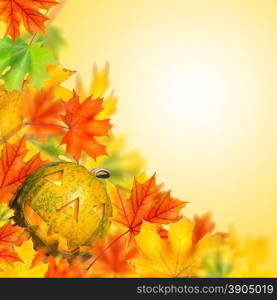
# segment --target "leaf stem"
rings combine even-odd
[[[27,122],[24,124],[31,126],[50,126],[57,127],[65,129],[69,130],[67,129],[69,129],[68,127],[56,124],[46,123],[31,123]]]
[[[34,123],[24,122],[18,126],[10,131],[0,139],[0,145],[1,145],[7,142],[7,140],[16,134],[27,126],[52,126],[59,127],[65,129],[69,129],[68,127],[56,124],[42,124]]]
[[[29,43],[29,48],[31,46],[38,34],[39,33],[35,32],[32,37]],[[48,9],[45,14],[46,17],[49,11],[49,9]]]
[[[94,259],[91,263],[87,268],[86,270],[88,271],[95,263],[105,252],[107,250],[115,243],[128,233],[130,232],[130,229],[125,232],[121,234],[111,242],[108,246],[104,248],[102,252],[97,256]]]
[[[32,37],[29,43],[29,46],[31,46],[34,41],[35,37],[36,39],[37,33],[38,32],[35,32]]]

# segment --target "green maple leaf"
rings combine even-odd
[[[47,64],[55,64],[55,59],[53,53],[43,48],[41,42],[37,42],[29,46],[22,38],[18,38],[14,44],[11,39],[7,37],[4,38],[0,39],[0,75],[1,73],[0,79],[4,80],[5,86],[8,91],[17,90],[21,90],[23,81],[24,81],[26,75],[29,74],[31,79],[31,85],[41,88],[45,80],[49,78],[46,68]]]

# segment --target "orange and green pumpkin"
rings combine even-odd
[[[26,227],[32,236],[34,241],[37,246],[46,246],[52,252],[62,252],[70,254],[80,250],[81,246],[89,246],[96,237],[103,237],[109,225],[109,218],[112,212],[111,203],[106,190],[105,182],[97,172],[90,172],[85,167],[73,163],[61,162],[58,162],[45,165],[37,169],[27,177],[18,190],[11,204],[15,211],[15,220],[18,225]]]

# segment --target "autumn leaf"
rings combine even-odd
[[[240,278],[242,277],[247,278],[256,277],[254,278],[276,277],[276,265],[272,264],[268,264],[267,260],[270,255],[269,246],[270,242],[268,238],[261,236],[256,237],[248,235],[242,238],[234,228],[230,228],[227,236],[223,237],[224,244],[219,248],[209,252],[203,257],[202,262],[203,267],[201,274],[202,277],[230,277]]]
[[[69,155],[65,155],[65,150],[63,147],[59,147],[60,143],[60,138],[58,137],[49,137],[44,140],[32,139],[28,139],[28,150],[29,148],[28,157],[29,157],[34,153],[40,152],[41,158],[42,160],[57,161],[61,160],[61,159],[65,161],[72,161],[72,160]]]
[[[228,236],[225,240],[225,245],[223,255],[224,258],[228,257],[229,261],[232,264],[231,271],[228,275],[228,277],[276,277],[276,265],[268,265],[267,260],[270,256],[270,241],[267,237],[263,236],[252,236],[248,234],[247,236],[243,237],[236,229],[231,227],[228,232]]]
[[[0,262],[0,269],[3,269],[0,272],[0,278],[38,278],[43,277],[48,268],[48,264],[41,264],[31,269],[32,262],[36,253],[33,246],[33,241],[29,240],[25,242],[19,247],[15,247],[15,251],[18,255],[20,257],[20,261],[15,261],[12,266],[8,264]]]
[[[131,193],[131,197],[127,198],[120,190],[118,187],[114,199],[115,214],[113,220],[118,223],[123,225],[129,229],[131,234],[138,234],[144,217],[151,204],[153,198],[158,191],[155,180],[155,175],[154,175],[141,185],[135,178],[134,181],[133,188]]]
[[[17,253],[12,250],[8,248],[6,248],[0,247],[0,262],[3,262],[12,266],[14,262],[20,262],[22,261],[18,255]],[[0,273],[0,278],[1,276],[1,271]]]
[[[157,186],[156,183],[155,175],[154,175],[143,183],[139,183],[135,178],[130,198],[127,198],[118,187],[116,193],[113,193],[113,203],[115,208],[114,217],[114,221],[121,224],[129,229],[131,235],[135,235],[139,233],[143,220],[154,223],[161,224],[167,224],[178,221],[180,219],[179,212],[187,203],[173,198],[172,199],[169,192],[161,192],[160,190],[161,186]]]
[[[43,42],[43,47],[48,50],[52,52],[58,61],[63,50],[67,44],[66,40],[63,35],[63,33],[60,29],[59,27],[49,25],[47,27],[44,35],[40,35],[37,39],[37,41],[42,42]]]
[[[1,163],[0,168],[0,203],[9,203],[10,199],[17,188],[30,173],[37,168],[45,164],[47,162],[41,161],[39,153],[32,157],[29,161],[25,162],[23,160],[28,150],[27,149],[25,143],[25,138],[23,137],[13,144],[6,143],[3,148],[0,159]]]
[[[90,268],[85,277],[119,277],[134,276],[135,272],[134,268],[130,265],[128,261],[136,257],[137,251],[135,248],[127,249],[127,236],[123,234],[123,236],[119,231],[115,231],[113,234],[109,235],[108,239],[105,241],[98,239],[93,242],[92,254],[94,255],[93,259],[95,263],[92,264]]]
[[[194,223],[183,217],[179,222],[170,224],[168,232],[168,239],[161,238],[157,231],[156,225],[150,223],[144,222],[141,229],[140,233],[135,237],[140,255],[130,261],[135,267],[138,274],[143,277],[198,277],[201,266],[202,257],[211,250],[219,248],[222,243],[222,238],[218,235],[205,235],[198,243],[196,249],[192,252],[192,235]]]
[[[89,90],[89,94],[93,95],[94,97],[98,97],[103,98],[108,88],[110,83],[109,74],[109,64],[107,63],[103,69],[99,71],[96,65],[93,68],[93,76],[91,82],[91,84]]]
[[[93,73],[88,91],[85,88],[81,78],[79,75],[76,78],[76,90],[81,100],[83,100],[89,96],[87,95],[93,95],[93,97],[99,98],[103,98],[105,95],[109,87],[110,82],[109,75],[109,66],[107,63],[104,68],[100,70],[98,68],[95,64],[93,68]]]
[[[28,125],[28,133],[40,139],[45,140],[46,137],[51,136],[60,136],[64,132],[64,128],[58,124],[60,121],[60,116],[62,115],[64,106],[61,101],[56,101],[54,94],[54,88],[48,88],[32,93],[29,88],[24,92],[23,101],[24,105],[22,105],[21,114],[25,119],[25,124]]]
[[[36,251],[36,253],[32,261],[31,268],[33,268],[43,263],[46,263],[47,261],[48,256],[47,258],[48,251],[49,252],[47,248],[43,247],[44,248],[38,248]]]
[[[102,99],[98,99],[94,100],[89,97],[84,102],[80,104],[78,95],[74,92],[73,98],[68,102],[64,102],[66,114],[61,118],[68,128],[63,138],[61,143],[66,145],[66,152],[72,155],[76,161],[79,161],[82,150],[95,159],[99,156],[106,154],[105,147],[96,141],[94,137],[102,136],[106,136],[111,126],[109,119],[103,120],[96,120],[95,118],[102,108]]]
[[[72,97],[72,90],[70,90],[62,86],[62,82],[63,83],[67,80],[74,74],[75,74],[75,71],[70,70],[54,65],[51,64],[46,67],[49,78],[44,82],[45,84],[44,88],[45,87],[46,89],[50,88],[54,89],[54,92],[57,99],[62,99],[66,101],[70,100]]]
[[[177,222],[181,217],[179,214],[180,210],[186,205],[186,202],[171,197],[170,192],[163,192],[157,194],[155,201],[147,211],[143,219],[151,223],[164,224],[168,224],[173,222]]]
[[[12,225],[12,223],[10,221],[1,227],[0,228],[0,246],[19,246],[25,241],[29,238],[29,237],[26,232],[22,227]]]
[[[197,242],[202,239],[204,235],[213,231],[215,227],[215,223],[211,221],[211,215],[212,214],[208,213],[200,217],[196,216],[194,220],[195,222],[195,224],[192,237],[192,241],[193,245],[196,245]]]
[[[81,102],[91,94],[94,98],[102,98],[104,99],[103,103],[103,107],[102,111],[98,114],[97,119],[102,120],[106,119],[116,112],[118,99],[114,94],[113,91],[108,92],[109,88],[110,81],[109,74],[109,66],[107,63],[104,68],[99,70],[96,65],[93,68],[93,74],[89,88],[87,92],[82,81],[81,77],[77,75],[76,80],[76,91],[80,98]]]
[[[21,101],[22,97],[21,93],[17,91],[9,92],[5,89],[3,85],[1,85],[0,88],[0,125],[1,123],[0,132],[0,137],[4,140],[9,137],[9,133],[10,134],[17,131],[22,125],[22,120],[23,120],[19,113],[19,108]]]
[[[166,229],[161,225],[157,227],[157,231],[161,238],[163,239],[167,239],[168,237],[168,230]]]
[[[47,272],[45,273],[45,277],[48,278],[79,278],[84,277],[85,271],[84,265],[82,265],[81,261],[77,258],[71,263],[70,263],[65,259],[64,258],[60,259],[54,259],[56,258],[50,256],[48,259],[49,266]]]
[[[45,22],[49,19],[38,10],[43,9],[47,10],[59,3],[53,0],[0,0],[0,19],[6,23],[7,27],[6,34],[12,37],[14,42],[20,34],[20,24],[23,23],[26,30],[30,33],[38,32],[39,33],[44,34],[45,30]]]
[[[47,50],[42,48],[42,43],[37,42],[32,44],[33,45],[28,45],[23,39],[19,38],[13,43],[10,38],[7,37],[0,39],[1,48],[0,46],[0,73],[1,75],[0,79],[4,80],[5,88],[9,91],[17,90],[21,90],[23,82],[28,73],[30,77],[30,83],[38,88],[42,88],[44,81],[49,78],[46,68],[47,65],[56,63],[53,54]]]
[[[13,226],[11,222],[9,221],[1,227],[0,228],[0,262],[11,265],[15,262],[17,262],[22,261],[18,255],[14,250],[14,246],[21,246],[23,242],[25,242],[29,237],[23,228],[17,226]]]

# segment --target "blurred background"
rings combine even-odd
[[[83,0],[75,1],[69,0],[53,23],[61,28],[67,40],[67,48],[60,60],[64,67],[78,71],[87,86],[90,81],[93,63],[101,67],[110,62],[111,85],[119,99],[117,114],[112,119],[115,133],[126,133],[130,148],[137,148],[147,160],[147,174],[157,173],[158,181],[166,184],[178,198],[191,202],[183,212],[188,216],[211,211],[220,231],[227,230],[230,225],[234,225],[239,233],[268,236],[273,245],[273,255],[277,250],[276,236],[277,232],[277,84],[277,2],[273,0],[105,0],[98,1]],[[73,81],[67,85],[72,88]],[[272,261],[277,259],[272,255]]]

